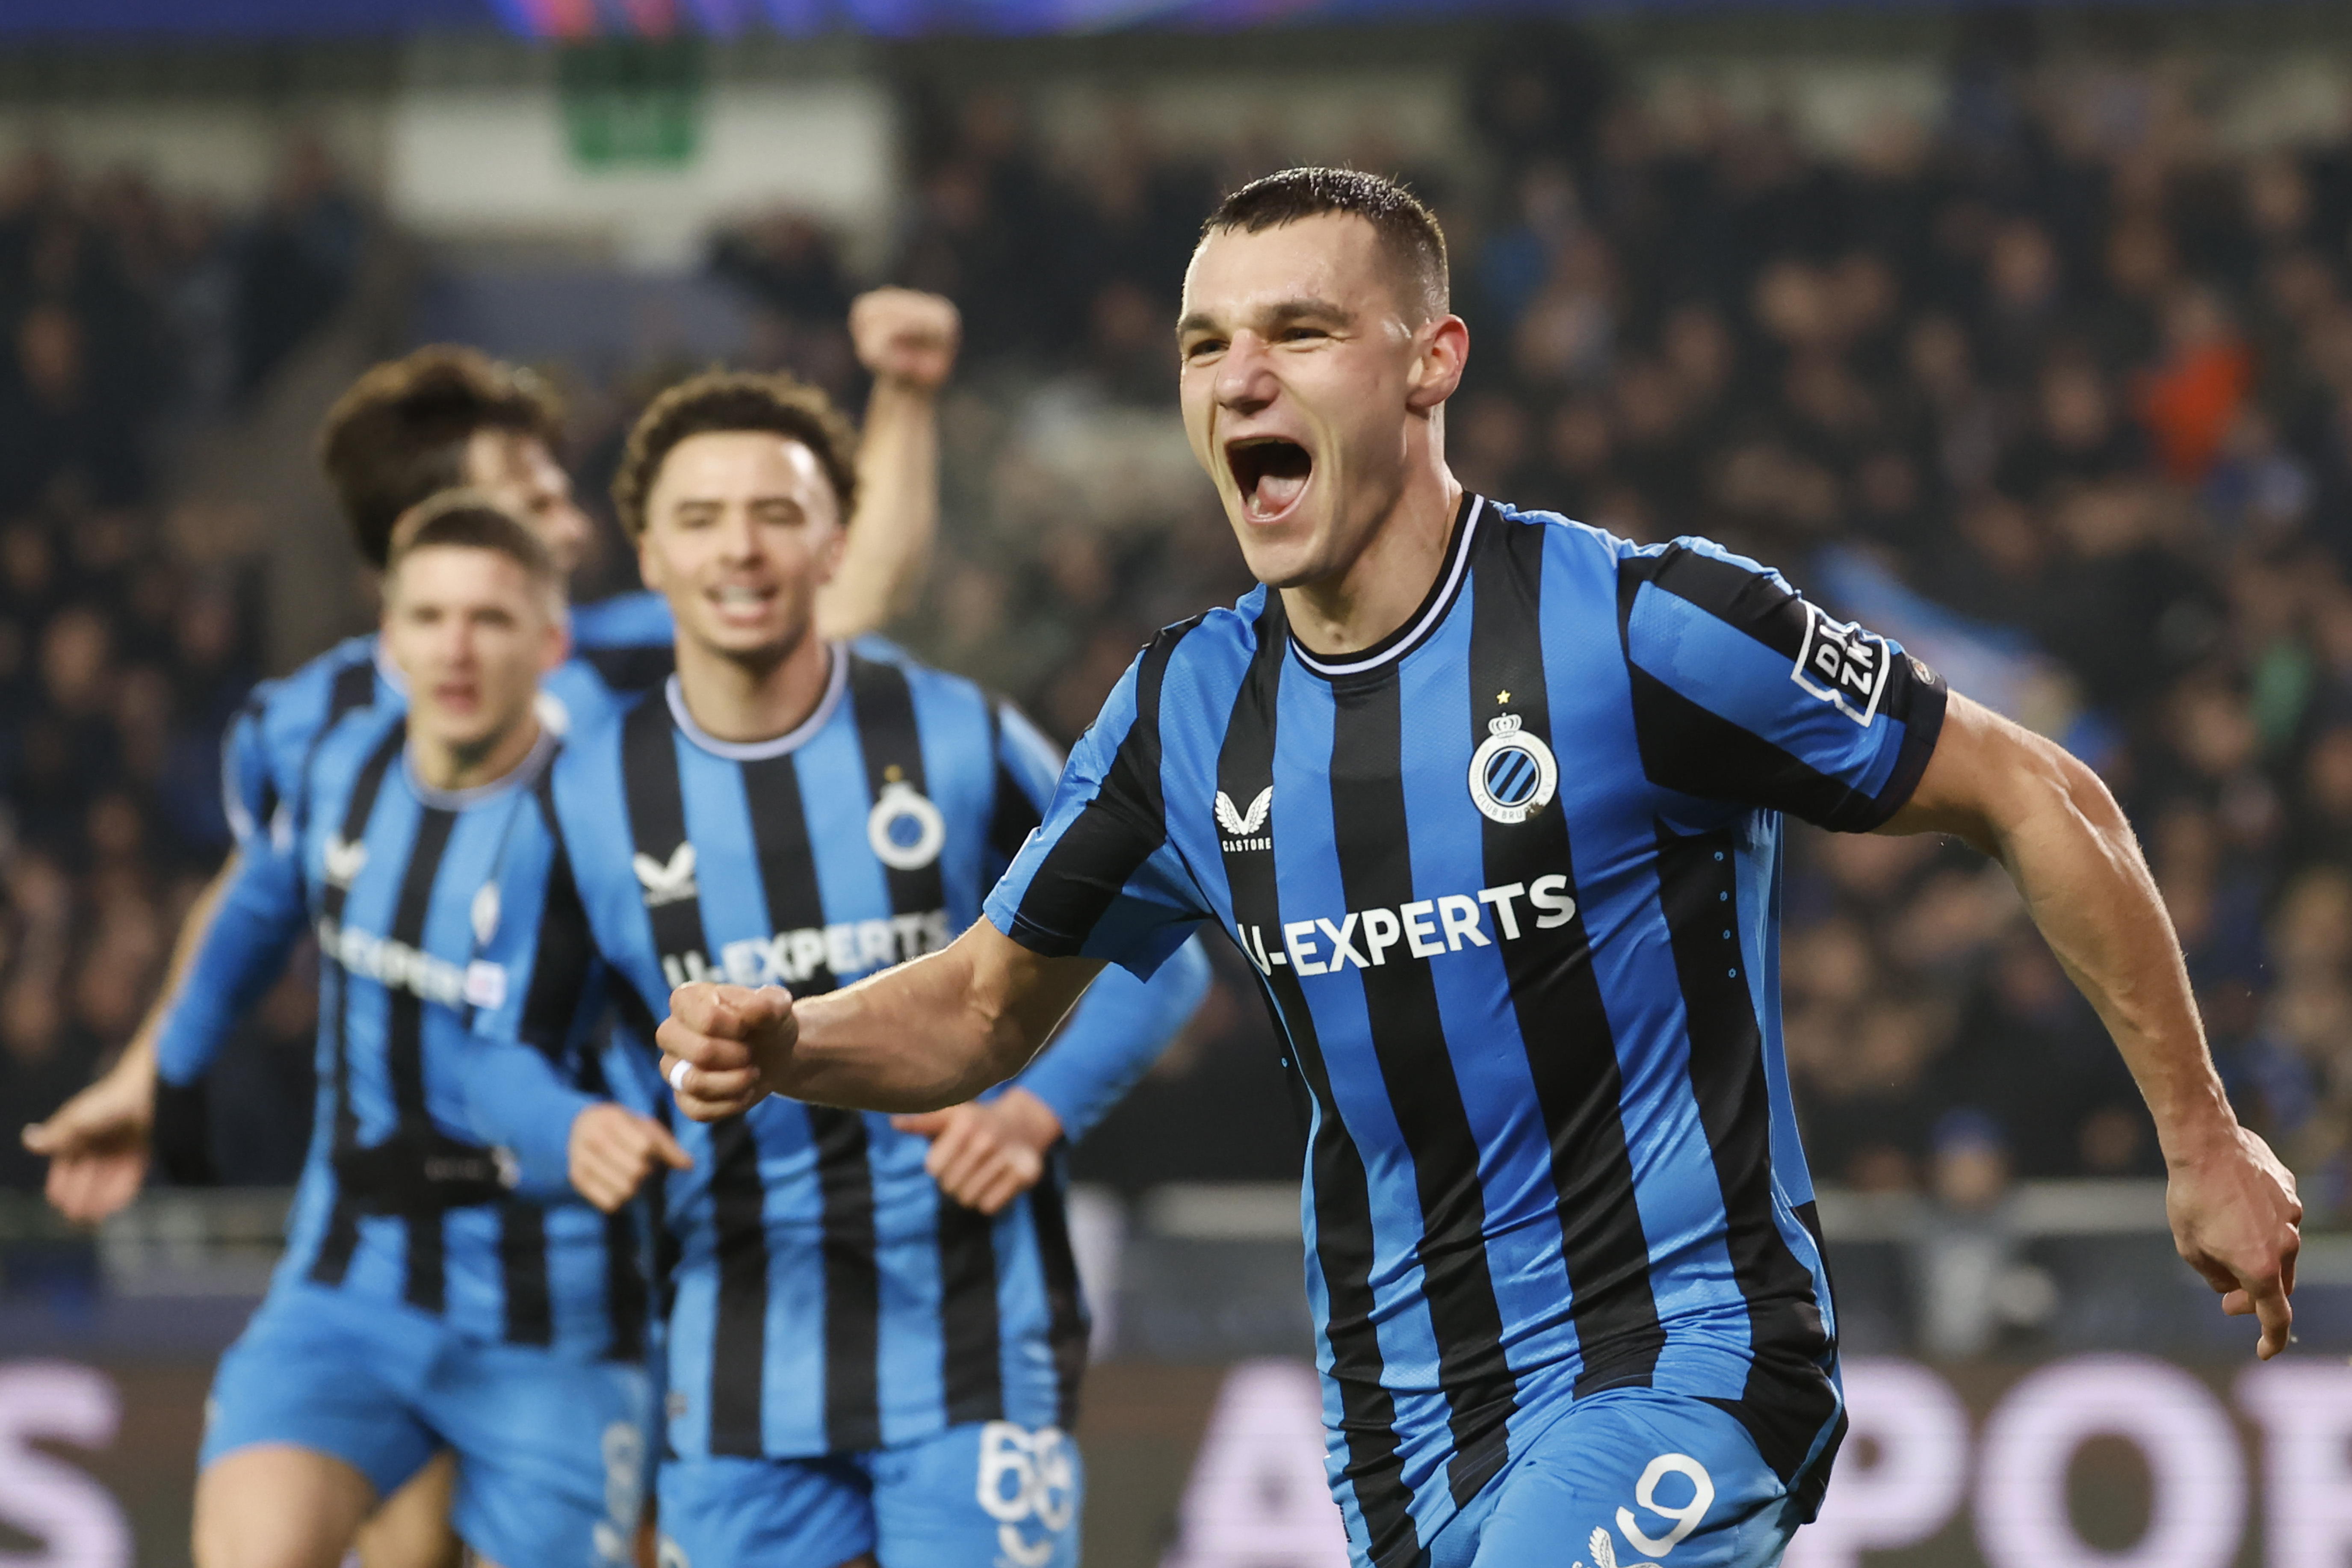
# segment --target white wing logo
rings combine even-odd
[[[1245,813],[1237,810],[1229,795],[1222,791],[1216,793],[1213,803],[1216,818],[1227,835],[1237,838],[1254,837],[1265,826],[1270,813],[1273,786],[1269,784],[1254,798]]]
[[[323,847],[324,872],[326,880],[332,886],[347,889],[363,868],[367,859],[367,850],[363,841],[347,841],[339,835],[330,832]]]
[[[478,944],[488,944],[496,933],[501,912],[501,902],[498,884],[486,882],[478,890],[470,906],[469,914],[471,927]]]
[[[1595,1528],[1589,1541],[1588,1549],[1594,1560],[1594,1568],[1618,1568],[1612,1540],[1604,1528]]]
[[[698,889],[695,879],[697,859],[694,847],[690,841],[679,843],[667,865],[641,852],[633,857],[634,870],[644,889],[644,902],[649,909],[697,897]]]

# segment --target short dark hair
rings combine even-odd
[[[503,555],[520,566],[534,587],[543,592],[559,612],[563,605],[564,584],[562,572],[540,533],[489,492],[477,489],[451,489],[435,494],[404,511],[388,534],[386,569],[388,581],[406,559],[421,550],[440,547],[478,549]]]
[[[782,374],[709,371],[677,384],[655,398],[633,426],[611,487],[618,516],[631,539],[641,536],[647,523],[646,506],[663,463],[675,447],[695,435],[746,431],[772,433],[804,445],[818,461],[834,489],[844,524],[849,521],[856,500],[857,434],[823,391]]]
[[[1324,214],[1352,215],[1370,223],[1401,278],[1403,302],[1420,309],[1423,320],[1445,314],[1450,308],[1450,280],[1446,245],[1442,228],[1427,206],[1402,184],[1381,176],[1351,170],[1304,166],[1286,170],[1254,181],[1227,195],[1204,224],[1202,239],[1225,231],[1259,232]]]
[[[562,405],[540,377],[468,347],[434,344],[369,369],[339,398],[327,416],[320,439],[320,458],[366,561],[379,568],[387,565],[392,531],[401,516],[428,497],[462,483],[466,446],[478,430],[501,428],[555,446],[561,430]]]

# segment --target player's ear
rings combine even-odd
[[[1457,390],[1467,365],[1468,327],[1459,316],[1449,314],[1433,319],[1413,333],[1414,358],[1408,375],[1407,393],[1408,408],[1415,414],[1427,414],[1442,406]]]
[[[542,643],[539,669],[542,676],[552,672],[571,656],[572,637],[568,615],[560,609],[551,617]]]

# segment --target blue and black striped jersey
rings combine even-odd
[[[598,949],[615,973],[623,1031],[647,1041],[677,984],[709,978],[814,994],[940,948],[977,917],[983,894],[1040,818],[1057,761],[1026,721],[964,680],[903,660],[836,649],[821,705],[793,733],[759,744],[720,742],[696,728],[674,681],[616,721],[575,731],[551,777],[574,881]],[[734,1120],[676,1129],[695,1166],[666,1176],[661,1195],[671,1447],[680,1455],[810,1456],[899,1444],[960,1423],[1001,1418],[1036,1427],[1067,1421],[1086,1353],[1087,1325],[1064,1216],[1063,1166],[992,1219],[947,1199],[924,1170],[928,1141],[893,1129],[889,1118],[775,1099]],[[1195,947],[1150,986],[1123,974],[1094,989],[1058,1038],[1015,1080],[1040,1097],[1076,1138],[1157,1056],[1206,990],[1207,963]],[[650,1114],[672,1114],[648,1047],[625,1098]],[[491,1120],[482,1129],[503,1142],[523,1131]],[[514,1115],[541,1119],[514,1096]]]
[[[443,793],[421,784],[406,763],[404,712],[379,704],[340,721],[312,749],[288,804],[301,830],[290,846],[252,856],[226,894],[225,915],[290,946],[285,911],[308,911],[321,952],[316,1124],[274,1289],[321,1286],[438,1316],[462,1334],[587,1358],[639,1359],[644,1351],[647,1296],[631,1215],[604,1216],[566,1192],[546,1203],[518,1191],[510,1161],[474,1139],[470,1074],[483,1049],[472,1033],[478,1011],[510,1017],[563,1079],[592,1094],[604,1087],[590,1038],[603,999],[577,909],[567,924],[547,884],[559,868],[544,773],[561,742],[548,731],[531,758],[506,779],[473,791]],[[187,986],[208,1005],[175,1007],[158,1043],[158,1072],[173,1086],[199,1079],[250,984],[238,957],[206,945]]]
[[[1435,1530],[1578,1395],[1647,1384],[1717,1402],[1742,1417],[1782,1478],[1816,1501],[1843,1426],[1832,1307],[1781,1056],[1776,952],[1784,812],[1844,832],[1882,825],[1914,790],[1940,731],[1946,693],[1935,675],[1893,643],[1829,616],[1772,573],[1700,540],[1640,549],[1592,528],[1465,498],[1437,583],[1403,627],[1362,654],[1321,658],[1289,635],[1280,597],[1265,591],[1162,633],[1139,658],[1070,761],[1046,820],[987,905],[992,921],[1035,952],[1110,958],[1144,973],[1199,921],[1220,924],[1252,959],[1312,1112],[1302,1210],[1336,1489],[1357,1549],[1385,1568],[1410,1563]]]

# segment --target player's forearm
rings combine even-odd
[[[239,858],[234,874],[210,903],[194,956],[156,1026],[153,1049],[158,1072],[170,1082],[187,1085],[202,1075],[242,1014],[256,1003],[280,973],[303,925],[303,909],[290,863],[267,858]]]
[[[141,1076],[152,1081],[155,1072],[156,1045],[174,1001],[194,967],[228,889],[236,879],[242,863],[240,852],[233,848],[222,867],[191,903],[174,942],[163,981],[144,1016],[112,1068],[114,1073]]]
[[[2058,961],[2099,1013],[2147,1102],[2168,1162],[2190,1161],[2217,1142],[2235,1139],[2236,1123],[2206,1045],[2174,928],[2128,824],[2104,784],[2082,763],[2044,741],[2031,746],[2032,762],[1984,826],[1990,848],[2006,866]]]
[[[858,500],[840,569],[818,600],[820,633],[829,638],[850,638],[879,628],[908,608],[928,568],[939,515],[938,447],[935,394],[898,378],[877,378],[869,403],[858,460]]]
[[[773,1090],[803,1100],[889,1112],[924,1112],[962,1102],[1018,1072],[1053,1026],[1037,1029],[981,982],[967,952],[955,945],[842,990],[795,1004],[800,1033],[787,1068],[770,1081]]]

